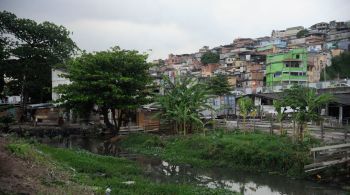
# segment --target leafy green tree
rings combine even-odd
[[[8,114],[0,116],[0,128],[5,128],[7,130],[9,128],[9,124],[15,121],[14,118],[15,117],[11,114],[6,113]],[[4,105],[0,106],[0,112],[3,112],[9,109],[14,108],[14,106],[10,105]]]
[[[306,36],[307,34],[308,36],[309,31],[306,29],[302,29],[304,30],[301,30],[296,34],[297,38],[301,38]]]
[[[282,136],[284,132],[283,131],[283,121],[286,116],[285,110],[286,112],[286,106],[284,101],[280,100],[274,100],[273,103],[273,105],[277,113],[277,119],[280,123],[280,133]]]
[[[201,111],[208,109],[212,109],[208,103],[208,99],[210,98],[209,93],[204,85],[198,82],[196,79],[187,77],[180,77],[171,82],[169,78],[165,77],[163,87],[165,90],[164,95],[161,95],[156,98],[157,103],[161,106],[162,110],[160,113],[161,117],[168,120],[172,122],[176,131],[182,130],[184,135],[186,135],[187,131],[196,128],[203,128],[203,123],[201,119]]]
[[[229,84],[228,81],[227,76],[223,75],[217,75],[215,76],[210,78],[208,82],[208,86],[209,90],[213,95],[217,95],[220,96],[230,94],[231,89]]]
[[[8,51],[8,41],[6,37],[0,36],[0,64],[1,64],[0,69],[0,97],[1,99],[4,95],[3,93],[5,85],[5,78],[4,80],[5,74],[5,68],[4,64],[6,59],[7,59],[9,54]],[[4,32],[3,31],[1,27],[0,30],[0,35]]]
[[[338,78],[350,78],[350,52],[345,52],[340,55],[333,58],[332,59],[332,65],[328,67],[327,66],[325,71],[324,69],[323,72],[321,74],[321,80],[330,80]],[[324,73],[324,71],[326,74],[326,79]]]
[[[307,127],[307,122],[312,120],[313,121],[318,121],[323,119],[318,112],[320,108],[330,102],[333,98],[331,94],[317,94],[315,90],[310,88],[295,85],[288,89],[284,90],[285,95],[283,100],[285,104],[291,107],[295,111],[294,117],[298,124],[298,128],[299,140],[302,141],[304,136],[304,131]]]
[[[204,53],[201,57],[201,61],[204,65],[212,63],[218,63],[220,59],[219,54],[211,52],[208,52]]]
[[[4,92],[4,77],[5,74],[11,80],[5,86],[9,95],[14,94],[21,94],[22,100],[22,108],[24,109],[26,104],[29,100],[33,103],[40,102],[44,102],[51,99],[51,66],[63,62],[76,52],[77,48],[76,44],[69,37],[70,33],[65,27],[56,25],[49,22],[38,23],[32,20],[28,19],[17,18],[14,14],[4,11],[0,13],[0,44],[2,63],[0,69],[0,93]]]
[[[239,112],[240,114],[243,118],[243,128],[246,132],[247,131],[246,128],[246,119],[250,113],[254,108],[254,104],[251,98],[247,97],[243,97],[238,100],[239,110],[240,108]]]
[[[67,73],[63,76],[71,81],[71,84],[65,85],[61,85],[56,88],[57,92],[62,95],[58,102],[79,110],[82,108],[90,107],[95,104],[100,108],[100,112],[104,117],[104,121],[108,128],[114,127],[114,133],[118,135],[122,120],[123,114],[127,114],[129,110],[138,108],[139,106],[148,102],[148,86],[152,81],[148,72],[150,64],[146,62],[147,55],[138,53],[137,51],[122,50],[118,47],[115,47],[110,50],[91,53],[84,53],[79,57],[67,62],[66,67]],[[108,121],[108,112],[111,110],[114,126]],[[118,111],[118,118],[115,117],[117,109]]]

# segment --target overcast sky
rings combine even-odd
[[[133,49],[150,53],[150,59],[165,58],[170,53],[178,54],[195,52],[201,47],[205,45],[212,47],[231,43],[235,37],[249,37],[253,38],[270,35],[273,29],[284,29],[288,27],[301,26],[308,27],[315,23],[323,21],[328,22],[332,20],[343,21],[350,20],[350,0],[291,0],[287,1],[281,0],[0,0],[0,10],[6,10],[14,13],[19,17],[29,18],[40,22],[49,21],[65,26],[73,33],[72,37],[79,47],[88,51],[96,51],[105,50],[118,44],[122,49]]]

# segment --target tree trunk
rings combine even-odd
[[[120,128],[122,124],[122,122],[124,111],[122,109],[118,109],[118,119],[115,130],[117,133],[118,134],[119,134]]]
[[[101,108],[102,116],[103,114],[103,119],[105,124],[108,129],[111,129],[113,126],[110,122],[108,118],[108,108],[106,106],[102,106]]]
[[[299,140],[302,141],[303,141],[304,135],[303,136],[304,131],[303,133],[304,129],[304,128],[303,124],[299,124]]]
[[[184,137],[185,135],[186,137],[186,123],[184,119],[183,124]]]
[[[280,124],[280,133],[282,136],[284,132],[283,131],[283,121],[281,119]]]
[[[0,94],[3,94],[5,83],[4,77],[4,73],[2,72],[0,72]]]
[[[114,124],[113,131],[114,129],[113,134],[114,135],[118,135],[119,131],[119,127],[118,129],[119,124],[117,123],[115,115],[116,113],[115,114],[115,110],[113,107],[111,110],[112,115],[112,119]],[[119,114],[118,117],[119,119]]]
[[[173,132],[176,134],[178,134],[178,126],[176,120],[173,124]]]
[[[246,129],[246,116],[243,116],[243,124],[244,132],[248,131]]]
[[[27,76],[23,75],[23,81],[21,83],[21,92],[20,96],[21,100],[21,113],[22,111],[21,115],[20,120],[22,122],[26,121],[26,100],[27,98],[25,96],[25,89],[26,81],[26,77]]]

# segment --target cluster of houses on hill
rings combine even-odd
[[[337,81],[336,84],[332,81],[326,82],[320,82],[322,74],[325,74],[325,68],[331,65],[332,58],[350,50],[350,21],[344,22],[332,21],[328,23],[324,22],[317,23],[307,28],[300,26],[288,28],[284,30],[273,30],[270,36],[255,38],[240,38],[234,39],[232,43],[211,48],[204,46],[194,53],[177,55],[169,54],[167,59],[154,60],[153,62],[156,66],[151,69],[151,73],[155,78],[157,83],[161,83],[162,76],[165,75],[174,78],[181,75],[189,75],[204,80],[216,75],[225,75],[232,89],[232,93],[235,98],[229,97],[217,97],[212,99],[212,105],[216,108],[227,107],[220,111],[218,115],[224,115],[228,113],[237,114],[235,103],[238,95],[248,95],[252,96],[256,105],[261,107],[263,112],[268,113],[275,113],[274,109],[272,105],[272,101],[275,97],[273,93],[280,92],[294,84],[301,84],[316,88],[328,88],[332,86],[342,85],[350,87],[350,82],[347,80]],[[345,117],[350,117],[349,106],[350,102],[340,100],[350,99],[349,93],[335,98],[336,102],[329,107],[330,111],[328,114],[337,117],[340,122]],[[219,54],[219,60],[217,63],[201,64],[201,57],[208,52]]]
[[[212,48],[205,46],[201,48],[196,53],[179,55],[169,54],[167,59],[153,60],[154,65],[149,71],[154,78],[156,84],[162,83],[163,76],[168,76],[172,80],[181,75],[189,75],[204,80],[217,75],[225,75],[232,89],[232,94],[220,97],[211,98],[210,102],[218,111],[214,117],[238,115],[235,102],[239,95],[252,95],[255,104],[261,108],[261,113],[271,113],[275,112],[271,102],[276,97],[273,93],[278,89],[295,84],[307,84],[321,89],[323,85],[329,86],[329,83],[319,83],[322,74],[324,74],[325,67],[330,66],[332,58],[350,50],[350,21],[346,22],[332,21],[328,23],[323,22],[315,24],[308,28],[299,26],[280,30],[273,30],[270,36],[255,38],[235,38],[232,43]],[[345,118],[350,118],[350,82],[346,81],[345,85],[349,87],[347,94],[340,94],[336,101],[327,107],[327,115],[334,116],[341,122]],[[160,122],[151,117],[155,111],[151,105],[146,105],[136,110],[132,119],[132,124],[145,128],[159,128]],[[31,105],[29,109],[34,110],[44,109],[43,114],[39,114],[37,118],[47,119],[51,112],[55,111],[52,104]],[[58,76],[64,73],[60,70],[52,70],[52,88],[62,84],[67,84],[71,81]],[[217,63],[202,64],[201,57],[208,52],[219,54],[219,59]],[[211,111],[204,111],[203,116],[209,118],[214,116]],[[53,91],[51,99],[56,100],[60,97]],[[15,97],[14,103],[21,98]],[[95,121],[101,121],[98,115]],[[157,92],[163,93],[160,87]],[[273,91],[265,91],[271,87]]]
[[[340,54],[345,51],[349,51],[350,47],[350,21],[346,22],[340,22],[332,21],[328,23],[323,22],[315,24],[308,28],[305,28],[301,26],[289,28],[282,30],[273,30],[270,36],[260,37],[255,39],[249,38],[240,38],[234,39],[232,43],[212,48],[205,46],[195,53],[178,55],[170,54],[167,59],[153,61],[157,66],[153,68],[151,74],[157,76],[166,75],[170,77],[174,77],[185,74],[203,78],[210,77],[214,75],[227,75],[231,87],[244,88],[250,88],[254,90],[258,87],[310,82],[315,83],[320,81],[320,76],[325,67],[331,65],[331,58]],[[219,54],[220,58],[219,62],[205,65],[201,64],[201,56],[208,52]]]

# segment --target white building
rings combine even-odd
[[[65,84],[69,84],[72,82],[68,81],[70,80],[61,76],[59,76],[65,73],[63,70],[54,69],[53,68],[51,72],[52,76],[52,100],[55,101],[61,96],[55,92],[54,88],[60,85]]]

